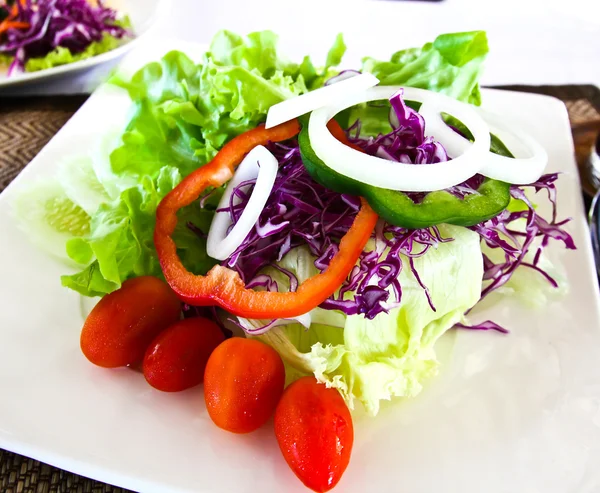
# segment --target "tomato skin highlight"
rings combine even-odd
[[[101,367],[110,368],[139,365],[142,361],[147,347],[160,332],[180,318],[181,303],[175,294],[165,282],[153,276],[143,276],[126,280],[120,288],[102,298],[87,317],[82,330],[80,340],[81,350],[88,360]]]
[[[173,324],[157,335],[146,351],[143,363],[143,372],[147,381],[152,387],[165,392],[178,392],[195,386],[203,382],[206,364],[213,350],[226,338],[216,323],[206,318],[200,317],[195,317],[181,320]]]
[[[319,493],[329,491],[338,483],[347,467],[350,459],[354,438],[352,418],[349,410],[339,392],[320,383],[313,377],[303,377],[290,385],[285,391],[276,409],[274,421],[276,438],[284,458],[292,470],[305,486]]]
[[[257,340],[235,337],[225,341],[213,351],[206,366],[204,384],[206,407],[213,422],[222,429],[235,433],[246,433],[256,430],[266,423],[272,415],[283,392],[285,381],[285,371],[282,359],[273,348]]]

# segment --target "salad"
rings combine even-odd
[[[444,34],[420,48],[397,51],[385,62],[366,57],[356,70],[339,70],[346,45],[339,34],[320,68],[307,57],[297,64],[277,52],[277,35],[266,30],[244,37],[222,30],[199,63],[174,50],[129,78],[115,76],[110,82],[127,91],[133,105],[127,126],[102,137],[95,152],[63,162],[56,176],[24,190],[13,205],[32,239],[75,269],[61,278],[62,285],[87,297],[102,297],[84,322],[80,347],[90,362],[106,368],[139,367],[150,386],[170,393],[203,384],[208,414],[225,431],[248,434],[274,417],[274,432],[286,462],[303,483],[315,491],[328,491],[338,483],[350,460],[353,442],[352,411],[360,408],[375,417],[383,400],[415,397],[439,370],[434,345],[448,330],[510,331],[492,320],[473,324],[469,313],[484,299],[500,304],[505,296],[515,295],[538,307],[567,288],[559,266],[551,264],[544,251],[552,242],[569,250],[576,247],[557,211],[556,173],[544,174],[548,155],[534,139],[479,107],[482,97],[478,82],[489,47],[484,31]]]
[[[33,72],[71,63],[89,58],[115,49],[133,36],[129,19],[118,15],[116,11],[104,5],[104,0],[74,0],[0,0],[0,68],[5,67],[9,76],[25,72]]]

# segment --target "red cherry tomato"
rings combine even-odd
[[[211,353],[218,345],[224,341],[224,336],[217,324],[210,320],[202,317],[195,317],[179,321],[169,327],[158,335],[147,349],[143,363],[143,373],[148,383],[156,389],[167,392],[174,392],[181,391],[199,384],[203,381],[206,364]]]
[[[285,372],[283,363],[278,353],[269,346],[256,340],[235,337],[225,341],[214,350],[207,363],[204,378],[204,387],[207,410],[214,423],[222,429],[236,433],[247,433],[258,429],[271,417],[283,391],[285,380]]]
[[[349,410],[340,394],[337,390],[318,383],[314,377],[303,377],[292,384],[286,389],[276,409],[274,421],[276,438],[286,461],[298,478],[309,488],[317,492],[325,492],[331,490],[340,480],[349,462],[353,444],[353,425]]]
[[[155,277],[145,276],[125,281],[121,288],[105,296],[93,309],[85,321],[81,335],[80,344],[84,355],[93,363],[99,366],[110,368],[141,364],[146,349],[158,333],[179,319],[182,304],[166,283]]]

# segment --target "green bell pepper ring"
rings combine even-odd
[[[310,144],[307,119],[300,119],[303,126],[298,138],[301,156],[304,166],[313,179],[322,185],[336,192],[365,197],[372,208],[385,220],[391,224],[410,229],[419,229],[443,223],[465,226],[475,225],[494,217],[507,208],[510,201],[510,184],[486,178],[478,189],[478,193],[469,195],[462,199],[444,190],[429,192],[420,203],[416,203],[404,192],[371,186],[341,174],[327,166],[315,153]],[[511,153],[497,137],[492,136],[492,152],[512,157]]]
[[[302,161],[308,172],[314,180],[329,189],[335,192],[358,196],[362,196],[364,188],[368,186],[361,182],[341,174],[326,165],[315,153],[310,143],[308,132],[308,121],[300,118],[302,129],[298,136],[298,142]]]
[[[510,185],[496,180],[486,179],[478,189],[478,193],[468,195],[462,199],[444,190],[429,192],[420,203],[415,203],[406,193],[374,187],[369,187],[362,192],[370,205],[383,219],[392,224],[410,229],[419,229],[442,223],[452,224],[462,226],[473,226],[493,217],[505,210],[510,201]]]

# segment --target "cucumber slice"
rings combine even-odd
[[[78,156],[66,160],[59,166],[57,174],[57,179],[67,197],[75,204],[85,211],[89,215],[93,215],[102,203],[109,202],[111,198],[95,172],[91,157],[85,156]]]
[[[33,243],[50,254],[70,264],[75,264],[66,254],[66,242],[71,238],[84,236],[89,234],[91,217],[85,210],[70,199],[56,179],[39,181],[20,191],[13,201],[12,206],[20,227],[28,236]]]
[[[111,153],[117,148],[123,145],[122,138],[123,130],[112,129],[101,136],[97,141],[92,151],[92,166],[99,180],[102,184],[111,198],[115,199],[119,197],[120,193],[125,190],[136,185],[137,181],[134,177],[120,176],[117,178],[113,172],[110,160]]]

